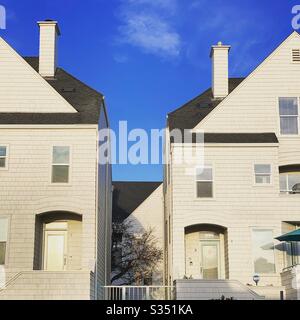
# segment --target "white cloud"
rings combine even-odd
[[[159,17],[154,15],[141,13],[142,14],[131,14],[127,19],[125,25],[120,27],[120,31],[123,42],[133,45],[142,49],[146,52],[163,56],[178,56],[180,53],[180,47],[181,43],[179,34],[174,31],[172,31],[168,23]]]
[[[174,9],[176,4],[176,0],[123,0],[123,4],[120,9],[120,13],[121,24],[119,28],[119,42],[129,44],[139,48],[144,52],[160,56],[165,58],[170,57],[177,57],[180,55],[181,47],[181,38],[177,31],[173,28],[172,24],[171,13],[164,9]]]

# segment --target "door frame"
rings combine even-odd
[[[47,257],[48,239],[48,235],[60,235],[64,236],[64,245],[63,264],[63,269],[61,270],[56,270],[59,271],[63,271],[67,270],[68,260],[68,229],[66,228],[58,229],[60,228],[55,228],[51,229],[51,228],[47,229],[47,224],[44,224],[43,231],[43,238],[42,253],[43,261],[42,259],[43,270],[45,271],[49,271],[46,269],[47,265]],[[54,222],[57,223],[66,224],[66,222],[61,221],[59,222]],[[51,224],[52,223],[48,224],[51,225]]]

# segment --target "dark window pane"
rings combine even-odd
[[[6,246],[6,242],[0,242],[0,265],[4,265],[5,264],[5,260]]]
[[[69,166],[59,166],[53,165],[52,170],[52,182],[55,183],[68,183],[69,181]]]
[[[204,181],[202,182],[197,182],[197,197],[200,198],[212,198],[213,196],[213,184],[212,182],[208,182]]]
[[[5,168],[6,164],[6,159],[4,158],[0,158],[0,168]]]

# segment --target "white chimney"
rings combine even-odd
[[[228,59],[229,51],[231,47],[227,45],[223,45],[222,42],[219,42],[218,45],[212,47],[210,56],[212,60],[212,87],[213,95],[215,99],[220,99],[225,98],[229,94],[228,67]]]
[[[40,30],[40,37],[39,60],[39,73],[44,77],[54,77],[56,72],[57,64],[57,39],[60,33],[57,21],[47,20],[43,21],[39,21],[38,23]]]

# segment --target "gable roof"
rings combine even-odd
[[[103,95],[88,86],[65,71],[61,68],[57,68],[56,74],[54,79],[44,79],[78,112],[70,113],[0,113],[0,124],[98,124],[101,106],[103,101]],[[39,66],[39,57],[24,57],[24,59],[34,70],[38,72]]]
[[[208,115],[222,100],[213,98],[212,88],[210,88],[201,94],[181,107],[172,112],[168,114],[168,124],[170,130],[177,129],[183,130],[186,129],[192,129]],[[229,93],[230,93],[246,78],[229,78]]]
[[[112,218],[114,222],[122,222],[132,214],[134,210],[138,208],[163,182],[132,182],[124,181],[122,182],[113,182],[113,203]]]
[[[243,86],[247,85],[247,82],[253,77],[254,77],[257,72],[267,63],[289,40],[295,37],[300,40],[300,34],[298,31],[294,30],[291,34],[284,39],[261,63],[257,64],[259,65],[246,77],[240,87],[239,85],[236,91],[235,89],[232,95],[231,92],[223,99],[218,104],[212,111],[214,112],[210,112],[208,116],[203,119],[204,121],[202,122],[207,122],[209,118],[213,116],[218,110],[218,109],[222,108],[223,104],[234,95],[239,94],[239,89],[240,91]]]
[[[221,99],[217,100],[213,99],[212,89],[211,88],[205,91],[201,94],[178,109],[168,114],[168,124],[170,130],[177,129],[183,130],[186,129],[194,129],[203,119],[207,120],[207,116],[212,114],[212,111],[220,107],[221,107],[221,102],[225,101],[230,94],[245,80],[249,79],[262,65],[268,61],[273,54],[287,41],[291,38],[295,36],[300,38],[300,34],[296,31],[293,31],[274,51],[245,78],[229,78],[229,95],[225,99]]]

